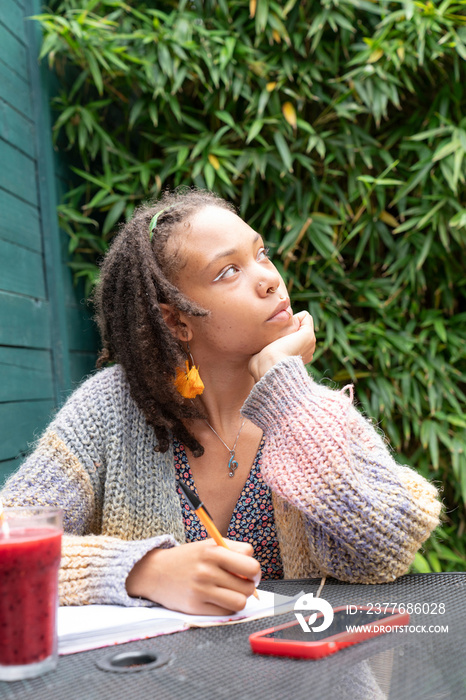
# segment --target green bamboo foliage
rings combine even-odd
[[[184,184],[211,188],[237,203],[240,213],[265,236],[274,253],[274,260],[287,281],[295,309],[309,309],[317,326],[318,348],[313,365],[314,374],[337,385],[354,381],[361,408],[381,425],[399,456],[442,487],[447,511],[443,528],[416,559],[415,570],[449,570],[465,568],[466,476],[465,350],[466,138],[466,1],[310,0],[279,2],[268,0],[204,0],[130,3],[119,0],[64,0],[37,18],[45,32],[41,55],[60,78],[63,89],[53,103],[57,113],[54,131],[57,148],[67,150],[77,180],[59,209],[62,226],[69,234],[75,277],[85,279],[88,292],[96,276],[96,262],[107,247],[118,223],[131,215],[135,206],[169,187]]]

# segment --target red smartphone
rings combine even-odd
[[[253,653],[315,659],[327,656],[349,646],[390,631],[394,627],[403,626],[409,623],[409,614],[393,608],[384,609],[379,612],[375,612],[373,607],[358,605],[346,605],[333,608],[333,620],[330,626],[322,631],[314,631],[307,625],[306,631],[300,622],[290,622],[251,634],[249,639]],[[319,613],[314,619],[317,626],[322,620],[323,614]]]

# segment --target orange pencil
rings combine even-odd
[[[227,549],[230,549],[225,542],[221,534],[218,530],[202,503],[196,495],[185,483],[180,480],[179,484],[183,491],[190,507],[194,511],[212,539],[217,543],[215,544],[222,546]],[[256,599],[260,599],[256,589],[253,594]]]

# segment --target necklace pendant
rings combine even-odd
[[[207,419],[204,419],[208,426],[212,431],[218,438],[230,453],[230,457],[228,463],[229,477],[233,477],[237,468],[239,466],[237,461],[235,458],[235,451],[237,443],[246,420],[244,419],[237,434],[233,447],[230,450],[230,448],[210,424]]]
[[[228,464],[229,473],[229,477],[233,477],[238,466],[239,466],[237,461],[236,461],[234,452],[231,452],[231,455]]]

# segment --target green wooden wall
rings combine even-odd
[[[66,397],[81,379],[94,368],[97,343],[96,330],[79,291],[73,286],[71,272],[67,264],[67,236],[57,228],[56,204],[69,184],[65,163],[58,161],[52,147],[49,102],[49,78],[46,67],[37,63],[41,35],[37,23],[26,18],[41,11],[41,0],[1,0],[0,5],[0,483],[15,469]]]

